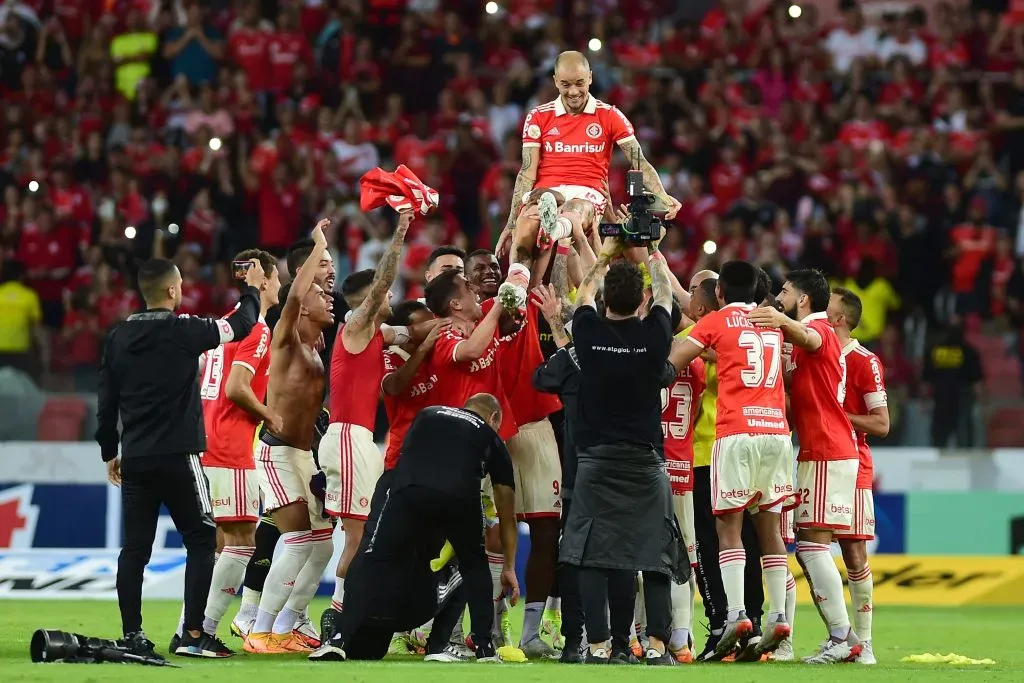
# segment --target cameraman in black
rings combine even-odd
[[[642,320],[638,314],[643,299],[644,281],[639,266],[622,260],[607,268],[610,261],[627,247],[619,237],[607,238],[596,265],[587,273],[577,292],[578,308],[573,317],[574,346],[581,371],[577,425],[573,432],[578,450],[578,467],[572,507],[569,513],[560,550],[560,562],[580,567],[580,587],[590,647],[586,662],[629,661],[628,643],[608,643],[611,633],[628,631],[635,597],[635,573],[643,570],[650,642],[645,658],[648,665],[675,665],[675,661],[666,649],[671,629],[670,579],[677,566],[679,532],[672,512],[670,486],[659,451],[662,443],[661,410],[662,375],[672,342],[672,294],[668,267],[657,249],[661,231],[657,239],[647,242],[653,297],[652,311]],[[595,294],[603,281],[606,316],[601,317],[594,306]],[[616,625],[610,629],[605,610],[606,604]]]

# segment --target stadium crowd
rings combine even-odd
[[[594,92],[628,115],[670,193],[684,203],[664,245],[672,270],[684,280],[697,270],[740,255],[766,267],[778,286],[789,267],[816,266],[870,297],[869,318],[857,337],[880,348],[893,377],[910,385],[919,373],[904,367],[903,317],[938,323],[950,311],[1021,321],[1021,215],[1024,101],[1024,39],[1018,13],[1001,14],[1008,2],[936,3],[930,17],[915,9],[865,26],[856,2],[838,2],[843,16],[837,25],[820,22],[814,2],[793,19],[789,2],[725,1],[694,22],[667,15],[672,3],[512,1],[491,16],[478,3],[398,2],[90,2],[5,0],[0,9],[0,75],[5,114],[0,125],[0,247],[6,281],[22,279],[40,300],[42,328],[36,334],[32,295],[20,289],[4,317],[3,361],[40,376],[36,339],[42,341],[46,369],[78,370],[80,387],[91,388],[103,333],[140,304],[132,283],[133,264],[155,253],[173,256],[186,279],[184,313],[220,314],[234,303],[225,259],[240,248],[258,245],[279,253],[316,217],[333,217],[329,239],[340,276],[376,263],[392,227],[384,217],[354,211],[358,176],[387,160],[405,164],[442,195],[442,207],[410,237],[395,294],[420,295],[425,257],[436,245],[492,246],[505,216],[520,155],[516,136],[525,110],[554,96],[548,76],[555,54],[596,37]],[[613,196],[622,196],[622,158],[611,176]],[[912,334],[905,345],[922,355]]]
[[[884,377],[910,382],[898,330],[945,328],[948,346],[991,317],[1019,322],[1024,291],[1024,213],[1024,27],[1017,13],[937,4],[931,23],[918,8],[868,28],[856,1],[840,0],[841,23],[821,26],[813,4],[723,2],[694,23],[660,15],[657,3],[516,2],[454,9],[430,1],[214,6],[177,2],[35,7],[15,0],[1,5],[6,188],[3,209],[5,362],[32,372],[33,333],[86,387],[101,356],[99,439],[111,482],[121,485],[117,393],[126,352],[101,347],[102,333],[114,323],[123,340],[144,320],[260,312],[244,338],[225,320],[207,324],[200,370],[207,443],[195,491],[220,530],[203,623],[194,584],[170,651],[199,658],[232,656],[216,631],[240,584],[246,589],[232,628],[250,654],[308,652],[312,660],[372,659],[419,646],[435,661],[508,658],[508,606],[517,600],[514,519],[526,519],[531,536],[520,647],[527,657],[593,663],[790,660],[796,587],[784,546],[792,542],[829,636],[806,663],[872,663],[872,579],[864,542],[873,538],[871,455],[865,439],[891,431]],[[661,207],[670,228],[637,241],[643,213],[616,207],[631,163]],[[315,630],[306,611],[333,550],[332,517],[346,529],[334,599]],[[924,381],[945,390],[978,382],[981,365],[965,351],[952,366],[926,358]],[[431,479],[426,468],[448,417],[472,430],[442,451],[474,476]],[[367,172],[389,164],[409,194],[377,197],[399,212],[367,212]],[[693,637],[693,600],[699,582],[711,632],[698,655]],[[382,392],[389,417],[388,455],[382,459],[373,438],[377,394]],[[141,651],[154,652],[137,615],[122,604],[125,639]],[[829,543],[840,541],[853,605],[851,621]],[[634,232],[631,240],[598,236],[602,214]],[[485,473],[494,489],[482,491],[488,531],[477,513],[476,479]],[[641,569],[646,605],[628,630]],[[543,370],[559,361],[567,371],[544,389]],[[461,605],[472,612],[472,637],[461,636]],[[794,481],[790,428],[801,442]],[[636,536],[636,551],[611,541]],[[630,476],[609,478],[609,462]]]

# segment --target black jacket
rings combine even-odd
[[[221,344],[242,339],[251,331],[259,314],[259,295],[255,288],[244,288],[238,308],[229,318],[218,320],[175,315],[171,310],[155,309],[133,315],[110,332],[104,351],[99,377],[98,400],[98,426],[96,436],[104,462],[117,458],[119,441],[122,458],[138,458],[202,452],[207,448],[197,375],[199,355]],[[122,425],[119,438],[118,417]]]

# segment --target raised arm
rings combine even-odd
[[[352,313],[342,329],[343,338],[355,340],[360,337],[367,340],[376,332],[372,325],[376,315],[394,283],[406,233],[415,214],[411,209],[399,213],[399,221],[389,246],[377,267],[368,295]]]
[[[661,307],[671,314],[673,293],[668,266],[661,252],[653,251],[647,263],[648,272],[651,278],[653,305]]]
[[[603,281],[608,265],[614,257],[622,251],[624,244],[617,238],[608,238],[603,245],[600,255],[595,263],[588,271],[577,289],[576,302],[577,307],[587,306],[595,307],[596,292]]]
[[[639,168],[643,173],[645,190],[652,193],[657,198],[663,202],[666,207],[665,218],[670,221],[676,216],[681,207],[680,202],[668,195],[664,187],[659,174],[652,164],[646,159],[639,143],[635,137],[631,136],[619,142],[619,146],[632,167]]]
[[[477,324],[469,338],[460,342],[456,347],[454,360],[457,362],[472,361],[479,359],[488,347],[495,334],[498,323],[504,311],[504,307],[495,304]]]
[[[568,267],[570,255],[573,251],[572,247],[567,244],[568,240],[562,240],[557,247],[552,268],[550,281],[554,295],[560,306],[559,318],[563,324],[571,319],[576,306],[569,300],[569,280]]]
[[[499,239],[497,252],[500,257],[511,244],[511,239],[516,220],[520,212],[524,196],[534,188],[540,157],[540,147],[536,145],[523,146],[522,153],[522,164],[515,181],[509,215],[503,233]]]
[[[330,223],[330,219],[325,218],[319,221],[312,232],[312,237],[314,244],[312,251],[300,268],[289,290],[287,298],[282,308],[278,325],[284,333],[274,334],[273,340],[277,344],[287,344],[295,337],[291,333],[298,320],[303,299],[309,291],[315,279],[317,267],[327,250],[327,241],[323,231]]]
[[[559,349],[569,345],[570,339],[565,328],[565,315],[561,299],[557,295],[555,285],[542,285],[533,290],[538,299],[540,311],[549,324],[553,339]]]

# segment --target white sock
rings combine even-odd
[[[243,592],[241,604],[239,611],[234,620],[240,624],[251,624],[255,619],[262,592],[245,588]]]
[[[673,651],[679,651],[688,645],[689,630],[692,618],[692,597],[690,583],[678,584],[673,580],[670,585],[671,592],[672,620],[673,627],[668,647]]]
[[[500,578],[503,569],[504,561],[503,555],[489,552],[486,553],[492,582],[492,599],[497,601],[501,595],[502,589]]]
[[[769,616],[776,615],[781,615],[785,613],[786,599],[786,578],[788,571],[787,555],[764,555],[762,559],[762,570],[767,588],[769,606],[768,611]]]
[[[745,605],[744,584],[744,575],[746,558],[744,548],[729,550],[723,550],[719,552],[720,569],[727,599],[728,620],[734,620],[738,618],[739,612],[743,610]]]
[[[848,573],[849,587],[853,611],[853,622],[854,630],[859,639],[869,641],[872,637],[873,578],[870,566],[865,565],[863,569],[855,571],[851,569]]]
[[[176,631],[176,634],[179,638],[182,637],[184,629],[184,615],[185,609],[183,604],[180,614],[179,619]]]
[[[646,625],[646,605],[644,595],[644,585],[642,575],[637,575],[637,587],[634,608],[634,615],[635,629],[638,635],[644,632]]]
[[[552,241],[557,241],[566,238],[571,237],[573,228],[571,220],[564,216],[559,216],[557,220],[554,228],[551,234]]]
[[[521,643],[527,643],[536,638],[539,638],[539,629],[545,602],[533,602],[526,604],[524,612],[523,623],[523,628],[521,638]]]
[[[315,594],[321,579],[334,551],[332,535],[333,530],[329,528],[311,531],[310,552],[306,562],[296,577],[293,589],[284,608],[278,615],[272,629],[274,633],[281,634],[290,633]]]
[[[340,577],[336,577],[335,581],[335,585],[332,598],[331,607],[339,612],[343,611],[344,593],[344,578]]]
[[[696,575],[697,571],[694,566],[689,581],[689,590],[690,598],[689,602],[690,620],[688,625],[688,629],[692,634],[694,630],[694,624],[695,612],[694,608],[695,600],[698,590],[696,580]]]
[[[216,635],[219,624],[242,583],[247,566],[255,550],[254,546],[226,546],[219,555],[214,567],[203,627],[204,632]]]
[[[561,602],[561,597],[551,597],[549,596],[546,602],[544,607],[545,611],[549,611],[560,612]]]
[[[787,624],[790,626],[792,632],[795,620],[796,598],[796,582],[791,572],[787,572],[786,585],[786,606],[785,611]]]
[[[850,623],[846,609],[841,576],[831,555],[830,546],[806,541],[799,541],[797,552],[804,567],[810,584],[813,596],[833,638],[846,638],[850,630]]]
[[[519,281],[525,281],[526,284],[521,286],[527,286],[528,288],[531,276],[530,271],[524,264],[518,263],[514,263],[509,266],[508,274],[505,281],[515,284],[519,284]]]
[[[266,579],[252,633],[270,633],[277,616],[284,607],[293,590],[298,576],[308,560],[312,551],[311,534],[309,530],[282,533],[278,543],[282,545],[282,551],[272,564]]]

